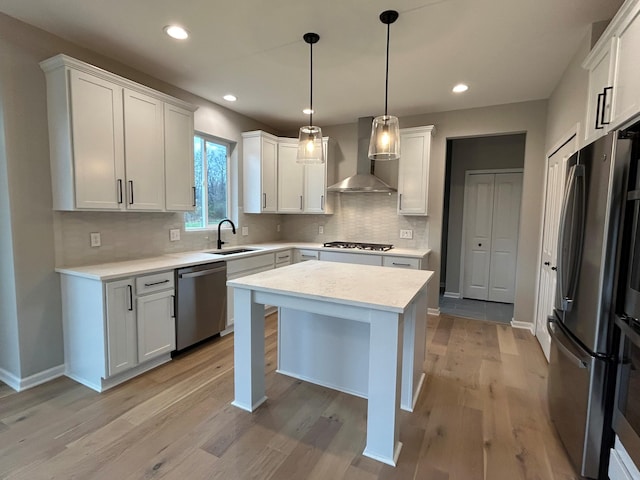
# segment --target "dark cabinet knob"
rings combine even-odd
[[[481,247],[482,245],[482,243],[478,243],[478,247]]]
[[[544,262],[545,267],[546,266],[549,266],[550,264],[550,262],[546,261],[548,262]]]
[[[551,270],[555,271],[558,269],[556,268],[558,267],[554,266],[550,268],[552,269]]]

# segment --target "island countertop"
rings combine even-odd
[[[228,281],[226,285],[237,288],[249,288],[253,290],[274,293],[284,293],[296,297],[323,300],[328,300],[334,303],[364,307],[393,312],[403,312],[433,275],[433,271],[396,269],[375,266],[317,261],[308,261],[281,268],[263,272]]]

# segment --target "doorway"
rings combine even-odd
[[[464,281],[464,273],[463,252],[464,248],[463,221],[465,214],[465,185],[468,172],[485,173],[517,173],[522,180],[526,133],[452,139],[447,140],[447,163],[445,173],[445,190],[443,220],[441,284],[440,312],[464,317],[500,321],[508,323],[513,319],[513,297],[485,296],[480,300],[464,298],[467,294],[462,286]],[[519,219],[510,224],[515,224],[515,249],[517,249]],[[498,219],[503,220],[502,207],[497,206]],[[498,269],[504,264],[497,262],[499,255],[494,255],[494,261]],[[490,263],[491,249],[484,256]],[[520,206],[521,186],[517,197]],[[496,203],[495,194],[492,194],[492,202]],[[495,191],[495,176],[493,178],[493,191]],[[489,245],[484,242],[479,242],[484,247]],[[515,282],[511,280],[511,288]],[[492,282],[488,279],[487,286]],[[519,205],[517,209],[519,218]],[[488,190],[483,193],[488,195]]]

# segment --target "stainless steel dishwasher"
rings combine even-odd
[[[176,270],[176,350],[179,351],[219,333],[225,328],[227,317],[226,270],[226,262],[216,262]]]

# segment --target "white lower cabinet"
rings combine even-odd
[[[614,448],[610,449],[610,457],[608,471],[609,480],[640,480],[640,472],[622,444],[618,436],[616,435],[614,446]]]
[[[275,268],[280,268],[289,265],[293,263],[293,255],[291,250],[284,250],[286,251],[275,252]]]
[[[227,260],[227,280],[231,280],[245,276],[265,271],[274,269],[275,265],[275,261],[274,252],[233,260]],[[234,289],[231,287],[227,287],[227,330],[223,333],[230,333],[230,328],[234,322]]]
[[[382,266],[382,255],[374,255],[362,253],[341,252],[325,251],[324,250],[319,252],[319,261],[328,261],[344,263],[349,263]]]
[[[99,280],[63,274],[61,278],[62,289],[65,362],[65,375],[99,392],[107,389],[170,360],[170,352],[175,349],[174,286],[174,270],[164,272],[103,282]]]
[[[302,249],[296,249],[294,252],[294,263],[298,263],[303,261],[314,260],[318,260],[319,254],[318,250]]]

